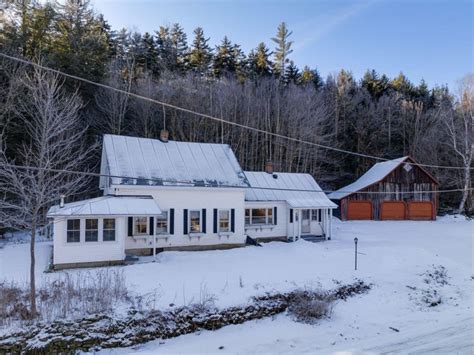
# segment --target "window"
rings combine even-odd
[[[168,234],[168,213],[167,211],[163,211],[162,214],[156,217],[156,234]]]
[[[312,209],[311,212],[311,220],[314,221],[318,221],[318,210],[316,209]]]
[[[228,210],[219,210],[219,232],[229,232],[230,230],[230,211]]]
[[[245,212],[245,221],[246,225],[256,225],[273,224],[274,222],[273,213],[273,209],[271,208],[265,209],[267,208],[261,208],[259,209],[246,209]]]
[[[103,219],[103,241],[115,241],[115,219],[109,218],[105,219]]]
[[[87,242],[97,242],[98,240],[98,219],[86,219],[85,240]]]
[[[70,243],[76,243],[80,242],[80,219],[70,219],[68,220],[67,221],[67,242]]]
[[[197,233],[201,232],[201,211],[197,210],[191,210],[190,213],[189,222],[190,220],[189,226],[190,224],[190,232],[193,233]]]
[[[147,234],[147,226],[148,222],[147,217],[135,217],[134,220],[134,235],[143,235]]]

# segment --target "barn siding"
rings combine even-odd
[[[438,184],[422,169],[415,165],[411,165],[412,169],[406,172],[403,162],[381,181],[360,191],[363,192],[382,192],[373,194],[367,193],[355,193],[348,196],[341,200],[340,206],[343,219],[347,219],[347,200],[371,200],[373,205],[373,213],[374,219],[380,219],[380,206],[382,201],[400,200],[403,201],[432,201],[435,208],[434,215],[437,215],[439,194],[426,191],[438,191]]]

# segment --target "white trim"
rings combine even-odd
[[[195,236],[195,234],[204,234],[202,228],[203,230],[203,227],[202,210],[198,209],[189,209],[188,212],[188,232],[189,236]],[[191,212],[198,212],[199,214],[199,231],[192,231],[191,222]]]
[[[223,233],[231,233],[232,235],[232,216],[231,209],[217,209],[217,231],[219,235]],[[221,231],[220,222],[221,218],[220,217],[220,213],[221,211],[225,211],[228,212],[228,230],[224,231]]]

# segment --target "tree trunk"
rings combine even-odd
[[[471,182],[470,167],[467,163],[464,169],[464,184],[462,198],[459,205],[458,212],[458,213],[462,213],[465,209],[465,207],[469,194],[471,186]]]
[[[35,275],[35,247],[36,227],[36,223],[35,220],[32,224],[31,234],[30,255],[31,262],[30,265],[30,293],[31,315],[32,318],[36,317],[37,312],[36,309],[36,298]]]

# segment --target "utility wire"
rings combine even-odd
[[[48,168],[28,166],[21,165],[0,163],[0,166],[17,169],[24,170],[44,171],[56,173],[62,173],[74,175],[80,175],[96,177],[115,178],[121,179],[138,180],[153,182],[161,184],[164,183],[176,184],[174,185],[149,185],[149,187],[157,186],[172,187],[196,187],[219,188],[246,189],[268,190],[277,191],[320,193],[329,193],[336,192],[340,193],[381,194],[385,194],[389,193],[398,194],[435,193],[443,193],[465,191],[465,189],[452,189],[442,190],[420,191],[348,191],[338,190],[334,191],[330,190],[300,189],[285,188],[259,187],[236,185],[228,185],[224,184],[216,186],[217,185],[202,183],[204,184],[197,184],[192,181],[153,178],[135,177],[88,172],[71,170]],[[127,186],[142,186],[144,185],[125,184]],[[467,190],[470,191],[474,190],[474,187]]]
[[[16,61],[64,76],[69,78],[87,83],[96,86],[107,89],[139,99],[154,103],[176,110],[230,125],[279,138],[294,142],[300,143],[338,152],[381,161],[389,161],[389,159],[367,154],[355,152],[335,147],[325,145],[280,134],[251,126],[231,121],[171,104],[130,92],[74,75],[70,74],[32,62],[32,61],[8,55],[0,52],[0,56],[10,60]],[[457,166],[434,165],[426,164],[415,164],[408,162],[404,164],[423,166],[424,167],[443,169],[465,169],[465,167]],[[469,170],[474,170],[474,167],[470,167]]]

